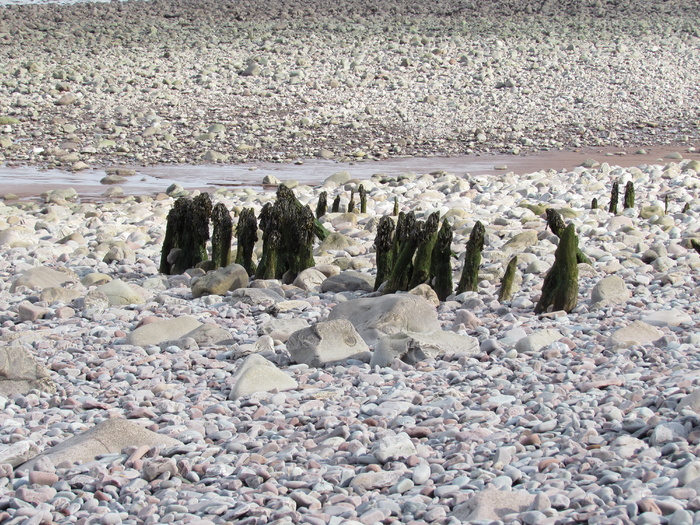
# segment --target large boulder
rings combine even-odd
[[[55,392],[56,388],[48,370],[37,361],[23,346],[0,346],[0,395],[9,398],[19,394],[25,394],[34,389],[51,393]]]
[[[328,278],[321,283],[321,292],[325,293],[332,292],[332,293],[361,291],[366,292],[373,292],[374,288],[375,280],[371,275],[354,271],[346,271]]]
[[[54,466],[65,461],[72,463],[93,461],[98,455],[120,453],[124,448],[134,446],[162,447],[171,448],[182,444],[181,442],[171,437],[153,432],[144,428],[138,424],[122,419],[108,419],[88,430],[65,441],[51,448],[40,455],[21,465],[17,470],[31,471],[34,464],[41,458],[47,457]]]
[[[157,345],[164,341],[180,339],[190,332],[201,326],[201,323],[191,316],[182,316],[176,318],[149,323],[138,327],[128,334],[125,339],[126,344],[137,346]]]
[[[263,335],[268,335],[274,339],[284,342],[287,341],[292,334],[297,331],[308,327],[308,324],[306,320],[302,318],[293,318],[289,319],[285,318],[275,319],[273,318],[263,323],[259,331]]]
[[[373,346],[385,335],[390,335],[405,332],[420,333],[440,331],[441,327],[437,317],[436,309],[426,300],[419,296],[407,294],[397,294],[366,298],[360,298],[340,303],[333,308],[328,316],[328,320],[345,319],[349,320],[363,339],[369,346]]]
[[[534,246],[538,241],[538,232],[535,230],[525,230],[516,234],[503,245],[502,250],[510,254],[522,251],[531,246]]]
[[[293,283],[293,285],[304,290],[318,292],[321,290],[321,285],[326,279],[326,275],[316,268],[307,268],[298,274]]]
[[[370,360],[371,354],[367,345],[357,332],[350,321],[342,319],[321,322],[293,333],[289,338],[286,345],[288,351],[295,362],[306,364],[313,367],[318,367],[333,363],[343,362],[349,359],[355,359],[366,362]]]
[[[14,280],[10,288],[10,292],[14,292],[19,286],[24,286],[33,290],[42,290],[51,287],[60,287],[65,283],[78,281],[77,276],[68,272],[55,270],[47,267],[35,267],[24,272]]]
[[[246,287],[249,281],[249,277],[244,267],[238,264],[232,264],[226,267],[218,269],[199,278],[192,284],[192,296],[196,298],[206,295],[225,295],[227,292]]]
[[[423,297],[410,294],[399,294],[357,299],[338,304],[329,314],[328,320],[346,319],[351,322],[359,334],[368,345],[375,348],[370,364],[372,366],[388,366],[394,358],[399,358],[409,363],[446,354],[472,355],[478,352],[479,344],[475,338],[443,331],[437,317],[436,309]]]
[[[259,392],[269,392],[274,390],[281,391],[293,389],[297,388],[298,384],[296,380],[275,366],[272,362],[257,354],[251,354],[244,360],[233,376],[234,384],[228,399],[235,400]]]

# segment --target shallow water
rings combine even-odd
[[[679,148],[661,147],[647,150],[645,155],[634,154],[632,150],[593,150],[545,152],[529,156],[499,155],[445,157],[395,158],[378,161],[362,161],[347,163],[313,159],[296,164],[284,163],[255,163],[231,165],[163,165],[143,167],[127,166],[136,170],[137,174],[118,185],[126,195],[155,195],[164,191],[174,182],[189,190],[215,191],[220,188],[250,187],[261,188],[264,175],[273,175],[281,180],[294,180],[312,186],[319,185],[329,176],[339,171],[347,171],[356,179],[368,179],[374,174],[398,175],[409,172],[423,174],[441,170],[463,176],[467,174],[496,176],[510,172],[522,174],[545,170],[570,170],[589,158],[612,165],[635,166],[646,164],[664,164],[671,161],[663,158],[670,152],[680,151],[685,159],[700,158],[699,153],[688,153]],[[100,182],[106,175],[104,168],[74,172],[47,170],[29,166],[11,167],[0,167],[0,196],[11,193],[23,198],[37,197],[50,189],[74,188],[83,200],[101,200],[110,186]]]

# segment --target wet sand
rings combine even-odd
[[[126,196],[154,196],[165,191],[171,184],[176,183],[188,190],[215,191],[222,188],[247,187],[261,188],[264,175],[273,175],[281,180],[295,180],[302,184],[313,186],[319,185],[329,176],[338,171],[349,171],[354,179],[367,179],[378,173],[393,175],[410,172],[421,173],[444,171],[458,175],[498,175],[511,172],[520,175],[545,170],[570,171],[588,159],[628,168],[646,164],[664,164],[670,161],[666,156],[678,152],[686,159],[700,159],[700,153],[667,146],[649,149],[643,154],[637,153],[638,148],[620,149],[597,149],[589,148],[572,151],[552,151],[529,155],[490,155],[414,157],[349,163],[312,159],[295,163],[253,163],[226,165],[189,165],[129,166],[138,173],[118,185]],[[103,194],[112,186],[100,183],[107,173],[102,168],[78,172],[42,169],[31,166],[6,167],[0,168],[0,196],[12,194],[22,199],[37,198],[49,190],[71,188],[76,190],[81,200],[96,201],[109,198]]]

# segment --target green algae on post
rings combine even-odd
[[[431,258],[432,287],[441,301],[445,301],[453,290],[453,280],[451,260],[452,256],[451,245],[453,238],[453,229],[445,218],[436,239]]]
[[[233,227],[230,212],[223,203],[218,203],[213,207],[212,214],[212,222],[213,226],[212,239],[212,260],[214,268],[225,267],[229,265],[232,238],[233,234]]]
[[[258,239],[257,231],[258,227],[253,208],[244,208],[241,212],[236,229],[237,239],[237,249],[235,263],[239,264],[244,267],[249,276],[256,274],[256,267],[252,259],[255,244]]]
[[[498,299],[499,302],[509,301],[512,297],[515,274],[517,267],[517,255],[510,260],[507,266],[499,288]]]
[[[393,237],[395,226],[393,219],[388,216],[382,216],[378,225],[374,244],[376,255],[376,263],[377,271],[375,279],[374,291],[378,290],[379,286],[389,277],[393,262],[392,255]]]

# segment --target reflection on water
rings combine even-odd
[[[377,161],[367,161],[352,163],[338,163],[334,161],[310,160],[300,164],[256,163],[232,165],[164,165],[144,167],[132,167],[137,173],[118,185],[126,195],[155,195],[166,190],[171,184],[176,183],[189,190],[198,189],[211,192],[219,188],[246,187],[261,188],[264,175],[273,175],[281,180],[297,180],[300,184],[319,185],[329,176],[338,171],[348,171],[354,179],[368,179],[374,174],[398,175],[409,172],[420,174],[442,170],[462,176],[468,174],[497,176],[511,171],[517,174],[532,173],[543,169],[570,170],[590,158],[613,165],[634,166],[645,164],[663,164],[670,161],[664,159],[665,155],[678,149],[665,147],[652,149],[645,155],[609,150],[587,150],[572,152],[555,151],[529,156],[495,155],[447,157],[399,158]],[[111,187],[100,182],[106,175],[103,169],[88,170],[75,173],[57,170],[44,170],[26,167],[0,167],[0,196],[12,193],[22,198],[33,197],[52,189],[74,188],[82,199],[95,200],[104,199],[103,194]],[[700,158],[697,153],[684,153],[683,158]]]

